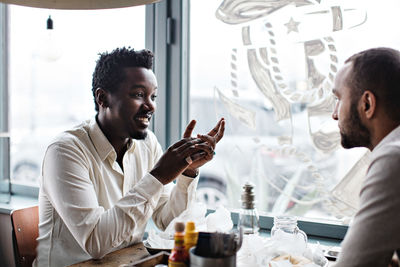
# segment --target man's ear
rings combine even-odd
[[[362,111],[367,119],[371,119],[374,115],[376,112],[376,98],[374,94],[370,91],[368,91],[368,90],[364,92],[361,98],[361,113]]]
[[[99,107],[103,107],[104,108],[108,107],[108,92],[105,90],[101,88],[97,88],[95,92],[95,99]]]

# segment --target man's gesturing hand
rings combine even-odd
[[[163,184],[171,183],[180,173],[184,172],[191,177],[193,173],[197,173],[197,169],[212,159],[216,143],[223,137],[225,126],[225,122],[222,118],[213,129],[206,135],[200,135],[196,138],[191,137],[192,132],[197,121],[192,120],[188,125],[185,131],[183,139],[169,147],[156,164],[150,173]]]
[[[202,166],[213,158],[216,145],[222,138],[224,134],[225,128],[225,122],[224,117],[218,121],[216,126],[206,135],[197,135],[198,138],[202,140],[204,144],[208,146],[208,149],[201,152],[196,152],[190,156],[193,160],[189,165],[185,171],[184,174],[189,176],[193,176],[193,174],[198,172],[198,168]],[[183,138],[189,138],[193,131],[196,121],[192,120],[187,127],[184,134]]]
[[[156,178],[163,184],[169,183],[172,181],[188,167],[190,163],[192,163],[198,159],[196,158],[202,157],[208,153],[210,153],[211,148],[207,145],[206,145],[202,139],[189,137],[181,140],[169,147],[156,164],[152,171],[150,173]],[[196,156],[189,157],[194,154]]]

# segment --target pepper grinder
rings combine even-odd
[[[255,195],[253,190],[254,186],[251,182],[246,182],[243,186],[243,190],[241,196],[241,209],[239,215],[239,219],[238,228],[242,227],[244,234],[258,234],[259,230],[259,216],[257,211],[255,207]]]

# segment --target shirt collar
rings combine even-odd
[[[373,150],[374,151],[375,151],[380,147],[387,143],[389,143],[397,139],[399,139],[400,135],[400,125],[399,125],[383,138]]]
[[[127,151],[133,151],[135,148],[136,144],[136,140],[135,140],[131,138],[129,141],[129,143],[127,145]]]
[[[107,158],[109,154],[115,151],[113,147],[104,134],[100,128],[95,118],[94,118],[90,120],[89,127],[89,135],[100,157],[103,161]]]
[[[97,122],[96,118],[94,118],[90,120],[89,127],[89,135],[100,157],[103,161],[111,154],[114,154],[114,158],[116,155],[115,151],[113,147],[104,134],[100,128]],[[128,144],[127,147],[127,151],[133,151],[135,148],[135,140],[131,139],[130,139]]]

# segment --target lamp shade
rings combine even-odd
[[[8,4],[20,5],[24,6],[41,8],[56,9],[86,10],[91,9],[101,9],[118,8],[149,4],[161,1],[159,0],[0,0],[2,2]]]

